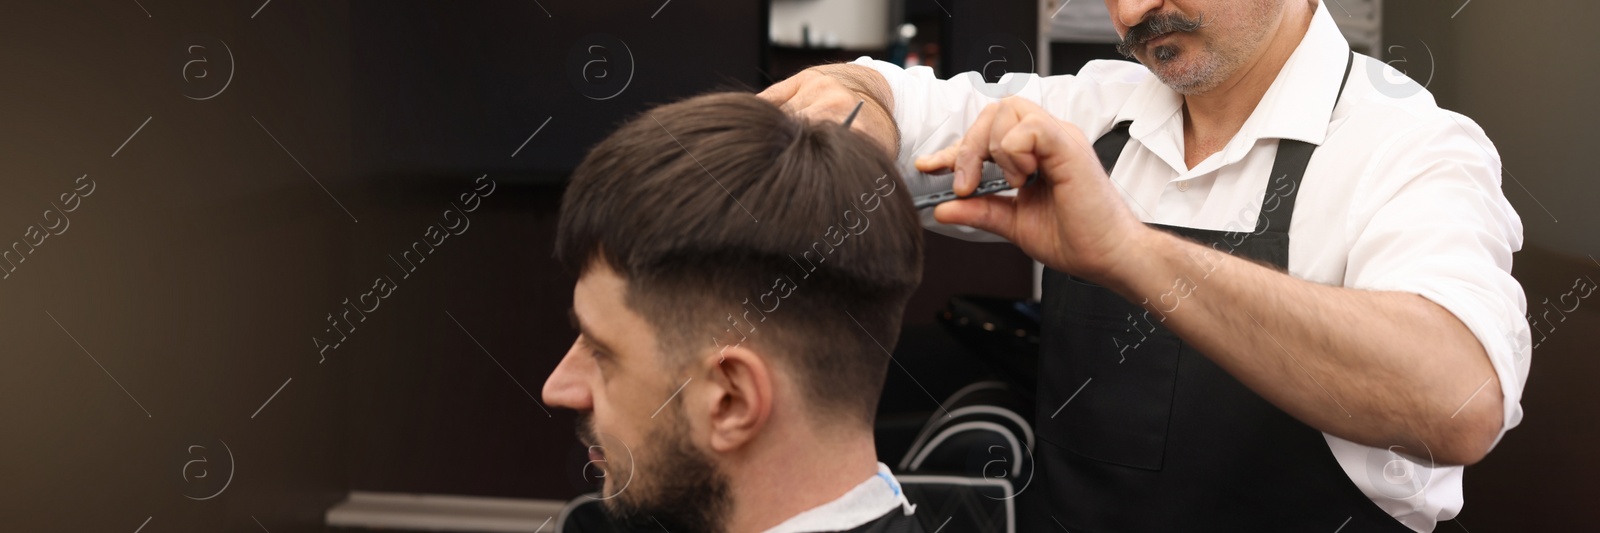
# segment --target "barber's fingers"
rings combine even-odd
[[[1035,150],[1057,141],[1057,136],[1051,135],[1050,126],[1044,122],[1055,119],[1038,115],[1024,115],[1017,113],[1015,109],[1002,109],[996,120],[996,126],[991,136],[989,149],[992,157],[1013,187],[1020,187],[1025,181],[1027,176],[1038,170],[1038,155]]]
[[[982,165],[985,160],[995,161],[1006,173],[1006,177],[1013,187],[1020,187],[1032,171],[1031,167],[1019,171],[1019,163],[1031,164],[1031,158],[1017,159],[1024,154],[1009,153],[1003,150],[1000,143],[1003,138],[1012,131],[1030,109],[1017,106],[1016,102],[1032,105],[1025,100],[1009,98],[985,107],[969,127],[966,134],[954,144],[917,160],[916,165],[919,170],[926,172],[946,168],[954,168],[955,176],[952,187],[957,196],[967,196],[973,192],[982,178]]]
[[[776,105],[782,106],[794,98],[810,76],[816,75],[816,73],[804,71],[771,86],[756,95]]]
[[[757,95],[789,112],[808,121],[821,122],[842,122],[862,99],[837,80],[825,74],[811,70],[806,70],[770,87]],[[859,120],[851,126],[856,130],[866,132],[865,121]]]
[[[918,157],[914,162],[917,169],[922,172],[931,172],[952,167],[955,162],[957,152],[959,148],[959,142],[946,147],[935,152]]]
[[[1043,113],[1042,109],[1030,109],[1025,106],[1032,104],[1019,98],[1007,98],[991,106],[994,110],[986,147],[990,157],[1003,172],[1004,176],[1013,188],[1019,188],[1025,183],[1027,175],[1034,171],[1031,154],[1025,152],[1007,151],[1003,142],[1017,131],[1018,125],[1032,113]]]
[[[835,100],[842,100],[846,99],[840,94],[849,92],[833,78],[807,69],[761,92],[758,96],[791,113],[809,120],[821,120],[833,118],[837,111],[829,108],[840,106]]]
[[[802,94],[791,100],[792,112],[808,120],[815,122],[832,122],[841,123],[862,99],[841,85],[835,87],[827,87],[826,90]],[[852,129],[865,132],[866,121],[859,117],[852,125]],[[863,109],[863,113],[869,112]]]
[[[977,197],[960,199],[943,203],[935,207],[934,218],[941,223],[968,226],[994,234],[1013,242],[1018,242],[1016,232],[1017,200],[1015,196],[987,195]]]
[[[969,196],[976,188],[982,178],[982,162],[991,158],[988,149],[992,123],[996,112],[996,105],[991,105],[984,108],[970,127],[967,133],[957,144],[955,159],[953,163],[954,172],[953,191],[959,196]]]
[[[999,108],[995,131],[991,136],[991,155],[1015,187],[1028,175],[1037,172],[1043,177],[1057,183],[1081,176],[1102,175],[1104,171],[1081,131],[1073,124],[1056,118],[1033,103],[1020,99],[1008,99],[1007,104]]]

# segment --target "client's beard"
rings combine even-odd
[[[632,488],[605,500],[603,507],[615,519],[632,527],[651,530],[663,527],[675,533],[721,533],[731,504],[729,483],[709,456],[693,446],[687,435],[687,424],[683,422],[680,409],[670,409],[670,415],[658,422],[658,430],[649,432],[648,441],[654,444],[649,465],[641,465],[635,460]],[[579,437],[590,445],[598,444],[591,416],[582,416],[578,424]]]

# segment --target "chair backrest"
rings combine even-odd
[[[944,474],[978,478],[1003,479],[1024,490],[1031,481],[1034,465],[1031,451],[1034,447],[1034,434],[1031,424],[1015,410],[1023,399],[1002,382],[986,381],[972,384],[956,392],[939,410],[934,412],[898,465],[898,471],[913,474]]]
[[[1015,533],[1015,493],[1010,482],[1002,479],[931,475],[898,475],[898,479],[909,501],[917,506],[915,516],[926,532]]]

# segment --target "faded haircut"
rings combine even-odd
[[[893,161],[865,136],[833,122],[809,122],[749,93],[712,93],[657,107],[627,122],[592,149],[574,173],[563,197],[556,246],[556,258],[577,276],[602,263],[626,280],[625,303],[655,328],[670,369],[740,343],[776,360],[795,377],[812,415],[841,416],[871,425],[907,300],[920,281],[923,255],[921,225]]]

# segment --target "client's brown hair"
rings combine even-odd
[[[809,122],[748,93],[708,94],[657,107],[629,121],[596,146],[577,168],[563,197],[555,257],[579,275],[601,261],[627,281],[626,303],[656,328],[665,353],[679,361],[740,342],[785,360],[817,414],[840,414],[870,425],[874,414],[907,299],[920,281],[923,253],[920,221],[891,159],[866,137],[832,122]]]

